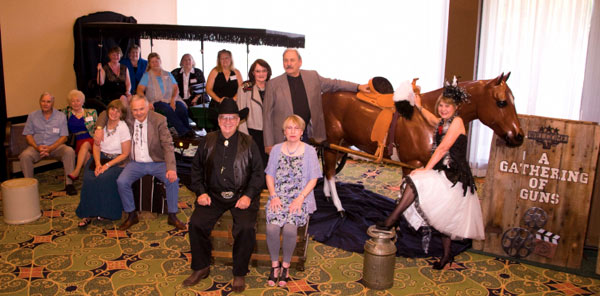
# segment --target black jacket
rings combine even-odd
[[[208,102],[208,96],[206,93],[206,84],[204,75],[202,71],[198,68],[194,68],[194,73],[190,73],[189,85],[188,86],[190,90],[191,94],[190,99],[197,95],[201,95],[198,101],[198,103]],[[183,74],[181,72],[181,68],[176,68],[171,73],[177,82],[179,90],[179,96],[184,99]],[[189,102],[187,102],[189,106]]]
[[[229,200],[225,200],[214,193],[225,191],[217,184],[210,182],[211,176],[219,173],[219,169],[214,167],[213,154],[220,131],[216,131],[208,134],[200,144],[192,162],[191,177],[191,189],[198,196],[207,192],[212,200],[219,200],[232,203],[238,200],[241,196],[246,195],[252,199],[251,207],[258,206],[260,193],[264,186],[265,179],[263,166],[259,149],[250,136],[243,133],[238,132],[237,149],[234,162],[233,175],[234,175],[235,197]]]

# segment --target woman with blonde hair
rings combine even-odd
[[[232,55],[230,51],[224,49],[218,52],[217,61],[217,66],[210,71],[207,81],[206,89],[211,98],[211,106],[217,108],[218,106],[225,97],[233,98],[235,101],[237,98],[237,90],[242,85],[243,79],[241,73],[234,66]]]
[[[75,167],[73,171],[67,175],[70,179],[74,181],[78,179],[83,165],[89,159],[90,153],[93,143],[92,135],[94,134],[94,129],[97,117],[97,112],[93,109],[84,109],[83,105],[85,102],[85,95],[80,90],[71,90],[67,97],[68,106],[63,111],[66,115],[69,132],[75,139],[75,152],[77,156],[77,159]]]
[[[148,67],[146,72],[139,83],[136,94],[145,95],[152,108],[165,116],[169,124],[175,128],[179,137],[194,137],[195,133],[191,129],[189,123],[188,111],[186,105],[179,96],[179,91],[177,82],[171,73],[162,69],[161,64],[161,59],[159,53],[150,53],[148,56]]]
[[[296,246],[297,228],[308,224],[309,216],[317,209],[313,191],[318,179],[322,175],[315,148],[301,141],[302,136],[305,126],[304,120],[298,115],[291,115],[284,120],[283,130],[286,140],[282,143],[274,145],[269,157],[268,164],[265,170],[266,176],[266,182],[270,197],[265,207],[267,224],[266,228],[267,244],[272,262],[272,266],[268,280],[269,286],[286,286],[289,279],[289,269],[292,255]],[[283,259],[280,266],[279,262],[280,245],[283,253]],[[279,240],[282,234],[283,239]]]
[[[387,219],[378,223],[377,227],[381,229],[390,229],[395,226],[403,214],[413,228],[432,227],[441,233],[443,256],[432,265],[433,269],[442,269],[454,260],[451,250],[452,240],[468,239],[485,239],[481,209],[474,182],[466,157],[467,151],[467,137],[463,120],[457,113],[458,107],[467,100],[468,95],[465,90],[458,86],[456,78],[452,84],[446,83],[443,93],[437,101],[434,114],[422,107],[420,94],[415,86],[415,107],[435,130],[435,135],[432,155],[424,168],[415,169],[404,179],[402,195],[397,199],[395,208]]]

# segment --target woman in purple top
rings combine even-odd
[[[288,270],[290,266],[292,255],[296,246],[297,228],[306,225],[309,219],[309,215],[317,209],[313,191],[318,179],[322,174],[315,149],[300,140],[305,126],[304,120],[296,115],[291,115],[283,122],[283,131],[287,140],[274,146],[271,152],[266,170],[266,182],[270,196],[265,208],[267,224],[266,230],[267,244],[272,262],[272,266],[268,281],[269,286],[274,286],[278,282],[279,286],[286,286],[289,276]],[[283,260],[280,268],[279,261],[280,239],[281,232],[283,236],[282,245]]]

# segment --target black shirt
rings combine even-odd
[[[200,143],[198,150],[192,164],[192,179],[191,190],[198,196],[207,192],[213,198],[217,198],[225,202],[232,202],[237,200],[240,196],[246,195],[251,198],[257,198],[264,185],[264,170],[258,146],[253,141],[250,147],[252,155],[258,157],[253,157],[249,161],[248,165],[252,167],[253,173],[249,181],[239,194],[237,194],[231,199],[227,200],[219,196],[220,192],[232,191],[235,192],[234,167],[240,133],[236,132],[227,140],[220,131],[211,157],[213,160],[213,169],[204,181],[204,160],[207,156],[204,153],[204,142]]]
[[[292,77],[287,75],[291,95],[293,110],[294,114],[300,116],[305,122],[308,127],[309,121],[310,123],[311,115],[308,100],[306,92],[301,75],[297,77]]]

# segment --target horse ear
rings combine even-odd
[[[507,81],[511,74],[511,72],[507,72],[509,73],[505,76],[504,81],[505,83]]]
[[[500,85],[500,84],[503,80],[504,73],[503,71],[499,77],[498,77],[496,81],[496,85]]]

